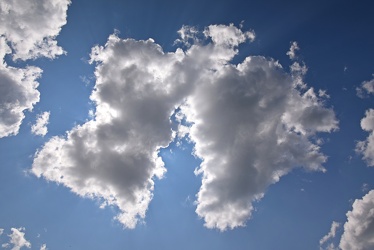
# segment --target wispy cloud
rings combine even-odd
[[[335,243],[331,243],[326,246],[325,247],[326,242],[327,242],[335,238],[336,236],[337,229],[340,227],[340,223],[333,221],[330,229],[329,233],[322,238],[319,243],[320,243],[320,249],[337,249],[334,244]]]

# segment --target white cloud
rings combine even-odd
[[[367,162],[368,166],[374,166],[374,109],[370,109],[366,111],[365,116],[361,121],[361,128],[366,131],[369,132],[369,136],[363,141],[359,141],[356,146],[356,150],[357,152],[362,154],[363,155],[363,159]]]
[[[292,61],[293,60],[297,58],[296,53],[299,49],[300,51],[300,49],[297,42],[295,41],[294,40],[291,44],[289,51],[286,53]]]
[[[262,57],[249,57],[239,65],[229,63],[238,52],[238,44],[254,39],[254,32],[244,32],[232,25],[212,25],[203,30],[208,42],[191,44],[185,51],[179,48],[175,52],[165,53],[152,39],[141,41],[119,38],[112,34],[104,47],[97,46],[92,49],[91,62],[96,62],[96,83],[91,98],[96,104],[95,118],[69,131],[66,137],[54,137],[35,155],[32,172],[39,177],[65,185],[78,195],[102,199],[104,204],[117,206],[120,210],[117,219],[127,227],[134,228],[139,219],[143,219],[152,195],[154,176],[162,177],[165,171],[162,160],[157,155],[159,148],[167,146],[177,133],[171,131],[170,117],[179,106],[181,110],[175,120],[181,121],[183,114],[191,126],[188,130],[183,123],[179,128],[179,137],[188,133],[195,146],[195,154],[203,160],[198,172],[203,176],[202,185],[197,197],[197,214],[204,219],[206,227],[223,229],[243,226],[251,214],[253,201],[262,197],[267,187],[296,167],[301,166],[307,169],[324,171],[322,164],[327,159],[319,150],[319,146],[309,140],[310,135],[315,137],[317,132],[329,132],[337,128],[337,122],[333,111],[324,107],[323,100],[311,89],[301,90],[292,74],[286,73],[276,61]],[[198,37],[202,36],[193,32]]]
[[[180,49],[175,53],[164,53],[159,45],[155,44],[153,40],[137,41],[130,39],[123,40],[112,34],[104,47],[94,47],[91,56],[93,62],[97,62],[95,89],[90,98],[96,103],[95,119],[76,127],[68,133],[67,138],[55,137],[45,144],[35,157],[32,170],[34,174],[65,185],[80,196],[103,199],[104,205],[116,205],[120,211],[116,218],[127,228],[134,228],[138,221],[143,219],[151,199],[155,176],[161,178],[165,171],[163,161],[156,155],[161,147],[166,147],[173,138],[171,127],[170,116],[183,97],[188,86],[185,82],[192,77],[175,73],[180,71],[180,61],[185,55]]]
[[[228,25],[230,26],[222,25],[211,25],[207,27],[204,31],[204,35],[207,37],[212,39],[213,43],[219,46],[222,46],[235,47],[244,42],[248,39],[252,42],[255,38],[255,33],[252,31],[243,32],[242,30],[236,27],[232,24]]]
[[[49,122],[49,120],[50,112],[43,112],[43,113],[38,115],[37,118],[36,122],[31,128],[31,132],[36,135],[45,136],[48,132],[47,126]]]
[[[4,0],[0,4],[0,33],[7,39],[14,51],[13,56],[14,59],[22,59],[20,60],[33,59],[39,57],[44,57],[53,58],[63,53],[63,49],[57,45],[56,37],[59,33],[62,26],[66,24],[66,12],[71,0],[36,0],[30,1]]]
[[[55,39],[62,27],[66,22],[66,11],[70,1],[66,0],[58,0],[50,1],[46,0],[30,1],[5,0],[0,2],[0,89],[1,93],[0,100],[0,138],[17,134],[23,119],[25,110],[32,110],[33,106],[38,102],[40,93],[37,89],[38,85],[36,81],[40,76],[42,72],[40,68],[29,66],[25,68],[9,67],[5,61],[5,56],[9,54],[15,61],[20,60],[34,59],[42,56],[50,58],[54,58],[58,55],[62,54],[63,50],[58,46]]]
[[[337,230],[340,226],[340,223],[333,221],[330,229],[329,233],[322,238],[319,243],[320,243],[320,249],[322,249],[326,242],[335,238]],[[329,243],[324,249],[335,249],[335,247],[333,243]]]
[[[13,245],[12,250],[19,250],[23,247],[31,248],[31,243],[25,239],[25,228],[21,227],[22,228],[11,228],[12,233],[9,235],[8,235],[10,239],[8,243],[1,244],[3,248],[7,248]]]
[[[4,229],[0,228],[0,235],[2,235],[4,231]]]
[[[362,98],[366,98],[368,94],[374,94],[374,79],[367,81],[362,82],[361,86],[356,88],[356,92],[358,97]]]
[[[43,244],[40,249],[41,250],[48,250],[48,249],[46,245],[47,244]]]
[[[362,199],[356,199],[352,207],[352,211],[347,211],[347,221],[344,225],[344,232],[341,238],[340,245],[339,245],[342,250],[348,250],[352,249],[359,250],[367,250],[374,249],[374,190],[370,190]]]
[[[356,145],[356,152],[361,153],[368,166],[374,166],[374,109],[370,109],[365,111],[365,117],[361,121],[361,128],[369,133],[368,137],[363,141],[359,141]],[[357,94],[360,98],[364,98],[368,96],[365,94],[374,94],[374,79],[363,82],[360,88],[356,88]]]
[[[326,161],[326,157],[319,152],[319,146],[309,141],[309,136],[321,131],[328,132],[337,128],[337,123],[333,111],[323,107],[323,103],[316,95],[312,88],[303,93],[294,88],[291,76],[287,75],[276,62],[262,57],[248,57],[241,65],[228,65],[213,74],[208,74],[200,81],[205,83],[200,85],[195,90],[194,94],[190,96],[184,109],[187,116],[187,120],[193,124],[190,130],[190,137],[195,143],[195,152],[203,161],[198,172],[202,173],[202,185],[197,196],[197,207],[196,211],[205,221],[205,225],[209,228],[217,228],[221,230],[243,226],[253,210],[252,202],[263,197],[265,191],[269,185],[278,181],[280,177],[286,174],[296,167],[301,166],[309,170],[316,170],[325,171],[321,164]]]
[[[24,110],[32,110],[34,104],[38,102],[40,93],[37,89],[38,85],[36,79],[40,77],[42,71],[39,68],[30,66],[26,68],[18,68],[7,66],[3,61],[0,65],[0,93],[1,91],[0,100],[0,138],[17,134],[20,126],[24,117]],[[5,44],[4,39],[0,36],[0,47]]]

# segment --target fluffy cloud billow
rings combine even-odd
[[[352,206],[352,210],[347,212],[347,221],[344,225],[344,232],[341,238],[339,247],[344,250],[354,249],[361,250],[368,250],[374,248],[374,190],[370,190],[362,199],[356,199]]]
[[[3,60],[0,64],[0,93],[1,91],[0,100],[0,138],[17,134],[20,126],[24,117],[24,110],[32,110],[34,104],[38,102],[40,97],[40,94],[37,88],[39,84],[36,80],[40,77],[42,70],[39,68],[30,66],[26,68],[17,68],[8,66]],[[0,39],[0,47],[2,48],[6,47],[4,40],[1,36]]]
[[[9,242],[7,243],[3,243],[2,246],[3,248],[7,248],[13,245],[12,250],[19,250],[24,247],[31,248],[31,244],[25,237],[25,228],[23,227],[20,228],[11,228],[11,234],[7,235],[9,236]]]
[[[37,89],[38,85],[37,79],[41,76],[42,70],[37,67],[30,66],[23,68],[8,65],[5,59],[6,55],[10,55],[14,61],[16,66],[18,61],[43,57],[54,58],[64,52],[55,39],[62,27],[66,22],[66,13],[70,0],[64,0],[42,1],[36,0],[28,1],[8,0],[0,1],[0,88],[1,92],[0,101],[0,138],[17,134],[23,119],[25,110],[32,110],[33,106],[40,100],[40,94]]]
[[[322,102],[312,89],[302,92],[294,87],[292,79],[280,66],[277,62],[261,57],[248,57],[244,62],[238,65],[226,65],[214,73],[207,74],[196,88],[194,94],[189,97],[184,110],[188,121],[193,124],[190,130],[190,137],[195,143],[195,154],[200,157],[203,161],[197,172],[202,174],[202,185],[197,196],[197,214],[203,218],[207,227],[223,230],[245,225],[246,220],[250,217],[253,209],[252,202],[261,198],[269,185],[279,181],[280,177],[290,172],[293,168],[300,167],[310,170],[324,171],[322,164],[326,161],[326,157],[318,151],[320,147],[310,141],[309,137],[317,132],[323,131],[327,132],[338,128],[335,116],[332,110],[324,108]]]
[[[54,58],[64,52],[62,48],[57,45],[56,37],[60,31],[62,26],[66,24],[67,10],[70,0],[34,0],[30,1],[8,0],[3,0],[0,4],[0,34],[5,37],[7,41],[11,46],[14,51],[12,55],[13,59],[19,59],[24,60],[42,57]]]
[[[324,106],[323,96],[299,81],[301,76],[287,72],[275,60],[257,56],[250,56],[236,66],[230,62],[239,53],[238,45],[256,38],[253,32],[245,32],[233,25],[210,25],[202,33],[192,27],[184,26],[181,30],[179,44],[188,45],[186,50],[178,48],[173,52],[166,53],[152,39],[144,40],[122,39],[115,35],[110,36],[105,46],[97,46],[92,49],[91,63],[96,63],[96,83],[90,99],[97,105],[94,119],[75,127],[64,136],[51,138],[35,155],[32,171],[36,176],[65,185],[78,195],[102,200],[104,205],[114,205],[120,210],[116,218],[127,228],[134,228],[138,221],[143,219],[152,197],[155,176],[161,178],[166,170],[162,160],[158,155],[160,148],[167,147],[179,131],[172,131],[171,116],[179,109],[178,120],[185,119],[190,126],[188,130],[180,126],[194,144],[194,154],[203,160],[196,172],[202,175],[202,184],[197,197],[197,214],[203,218],[207,227],[223,230],[245,225],[253,209],[252,202],[261,198],[269,185],[279,181],[280,177],[297,167],[315,171],[324,171],[323,164],[326,160],[318,145],[311,140],[319,132],[330,132],[338,128],[334,112]]]
[[[123,40],[112,34],[104,47],[94,47],[91,54],[92,62],[97,62],[96,73],[96,86],[90,98],[96,103],[95,119],[88,122],[71,130],[66,137],[54,137],[38,152],[35,158],[32,170],[37,176],[43,176],[47,179],[63,184],[68,187],[74,192],[82,196],[103,199],[103,205],[116,205],[120,211],[116,218],[127,228],[134,228],[139,219],[144,218],[149,203],[152,198],[153,180],[155,176],[161,178],[165,170],[162,159],[157,155],[160,148],[166,147],[173,138],[171,127],[170,116],[178,105],[188,88],[188,84],[182,79],[183,75],[175,73],[181,71],[181,61],[185,55],[179,50],[175,53],[164,53],[159,45],[155,44],[153,40],[137,41],[130,39]]]
[[[48,129],[47,126],[49,122],[49,120],[50,112],[44,112],[38,115],[37,114],[37,119],[35,124],[31,126],[31,132],[36,135],[44,136],[48,133]]]

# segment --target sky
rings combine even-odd
[[[106,0],[2,0],[0,4],[0,184],[0,249],[22,249],[53,250],[78,249],[257,249],[374,249],[374,66],[373,3],[369,1],[274,1],[233,1]]]

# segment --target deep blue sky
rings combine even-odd
[[[206,1],[167,1],[145,0],[130,1],[102,0],[74,0],[67,11],[67,22],[55,40],[68,53],[53,60],[45,58],[15,63],[7,59],[10,65],[34,65],[43,69],[42,77],[38,80],[41,97],[32,112],[25,111],[25,116],[18,135],[0,138],[0,228],[6,229],[0,237],[0,244],[5,243],[11,227],[25,227],[26,237],[32,244],[32,249],[39,249],[44,242],[50,250],[82,249],[211,249],[318,249],[320,239],[329,232],[332,220],[345,224],[347,211],[351,210],[353,201],[360,198],[374,187],[374,170],[368,166],[354,150],[357,140],[364,140],[369,134],[360,128],[360,120],[365,116],[365,110],[374,107],[373,97],[362,99],[356,96],[356,89],[364,81],[371,80],[374,73],[374,34],[372,30],[374,19],[372,12],[374,5],[371,1]],[[78,124],[82,124],[89,118],[88,111],[95,106],[89,98],[95,83],[94,71],[96,65],[87,63],[92,46],[105,44],[109,35],[118,29],[120,38],[148,39],[152,38],[166,51],[175,51],[174,40],[178,38],[177,31],[184,25],[196,26],[201,29],[212,24],[234,24],[238,26],[243,21],[243,30],[253,30],[256,34],[255,42],[239,45],[240,53],[234,58],[234,62],[240,62],[247,56],[259,55],[278,60],[287,73],[292,62],[286,54],[292,41],[297,41],[300,48],[299,59],[307,64],[308,72],[304,80],[310,87],[326,90],[330,96],[325,105],[333,109],[339,122],[339,130],[332,133],[321,133],[324,143],[321,150],[329,159],[324,165],[328,172],[310,172],[300,169],[294,170],[275,184],[268,187],[264,198],[254,204],[255,210],[246,226],[223,232],[203,227],[204,221],[197,216],[194,201],[201,184],[201,176],[194,176],[194,170],[202,162],[191,155],[193,145],[185,140],[180,148],[174,143],[160,151],[168,171],[162,180],[155,180],[154,196],[149,206],[144,224],[138,224],[135,229],[126,229],[113,218],[118,211],[116,207],[99,208],[100,202],[78,196],[65,187],[27,173],[31,168],[35,152],[53,136],[61,136]],[[45,111],[51,111],[47,134],[44,138],[30,134],[30,127],[35,121],[35,115]],[[363,183],[367,183],[367,190],[362,191]],[[337,235],[344,233],[341,225]],[[90,83],[83,82],[83,77],[89,79]],[[334,241],[336,246],[339,241],[339,235]]]

